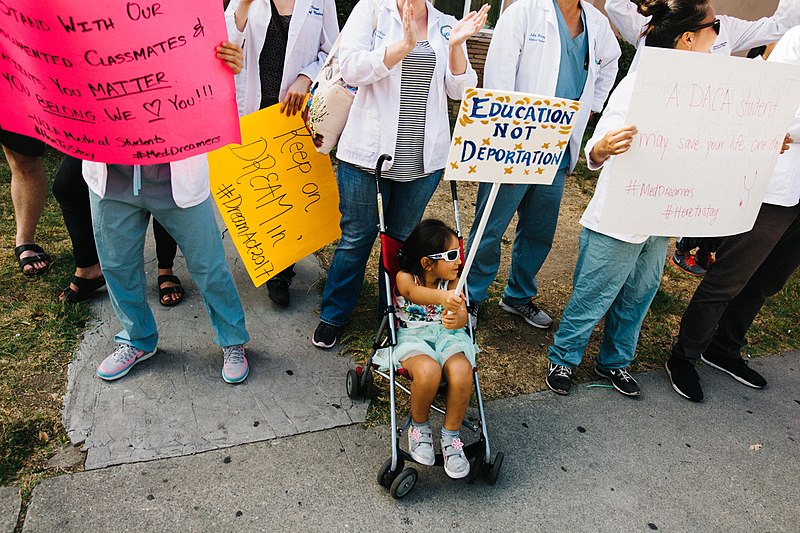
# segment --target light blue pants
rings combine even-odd
[[[579,240],[579,252],[573,282],[573,291],[562,317],[552,345],[548,351],[549,360],[554,364],[575,367],[579,365],[595,325],[605,316],[605,325],[602,345],[597,358],[597,366],[602,369],[613,370],[628,366],[633,359],[642,323],[659,287],[664,265],[668,243],[668,237],[652,237],[640,244],[629,243],[583,228]]]
[[[158,338],[155,320],[146,299],[147,293],[143,254],[146,232],[151,212],[181,247],[189,271],[201,295],[215,333],[214,342],[220,346],[243,344],[249,340],[240,298],[226,259],[210,198],[195,206],[186,208],[147,205],[146,197],[131,195],[115,199],[101,198],[90,191],[92,218],[98,254],[113,308],[124,329],[115,336],[116,343],[131,345],[138,349],[150,352],[156,349]]]
[[[537,295],[538,289],[535,278],[550,251],[555,233],[560,205],[568,168],[559,169],[552,185],[501,185],[467,279],[471,302],[480,303],[486,299],[488,289],[498,272],[501,255],[501,240],[516,211],[518,219],[513,246],[512,259],[507,286],[504,291],[503,300],[512,305],[524,304]],[[478,223],[483,214],[492,184],[481,183],[478,190],[475,221],[470,232],[468,253],[474,239]]]

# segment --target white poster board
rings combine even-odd
[[[603,232],[644,234],[666,236],[725,236],[749,231],[753,226],[788,128],[800,104],[800,66],[657,48],[643,48],[626,123],[637,125],[638,131],[629,152],[615,159],[599,229]]]
[[[466,90],[461,104],[445,171],[445,179],[499,183],[551,184],[567,149],[573,128],[577,122],[580,103],[575,101],[516,92],[471,88]]]

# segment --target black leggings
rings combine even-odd
[[[65,224],[72,242],[74,259],[77,268],[88,268],[99,263],[94,237],[91,216],[88,186],[85,182],[82,175],[82,164],[81,160],[66,155],[55,176],[53,186],[53,193],[60,206]],[[159,269],[172,269],[178,245],[168,232],[154,218],[153,227]]]

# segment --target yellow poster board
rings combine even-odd
[[[208,154],[211,191],[231,236],[252,280],[257,287],[295,262],[340,237],[339,197],[330,157],[318,153],[299,114],[289,117],[280,112],[278,104],[241,118],[242,145],[232,144]]]

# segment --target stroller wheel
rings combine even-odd
[[[378,484],[386,488],[390,487],[397,476],[397,473],[403,469],[404,465],[402,459],[398,458],[397,468],[395,472],[390,472],[392,459],[385,460],[378,473],[377,480]]]
[[[495,457],[494,461],[488,474],[487,482],[491,485],[495,485],[499,476],[500,471],[503,462],[504,456],[503,452],[498,452]]]
[[[417,471],[413,468],[407,468],[398,475],[391,484],[390,491],[391,496],[396,499],[400,499],[406,496],[413,488],[416,482],[418,475]]]
[[[375,395],[375,390],[373,373],[371,369],[365,368],[363,371],[367,374],[364,379],[364,385],[362,388],[362,396],[366,398],[373,398]]]
[[[358,373],[355,370],[351,369],[347,371],[346,380],[346,388],[348,397],[352,399],[356,399],[360,398],[360,382]]]

